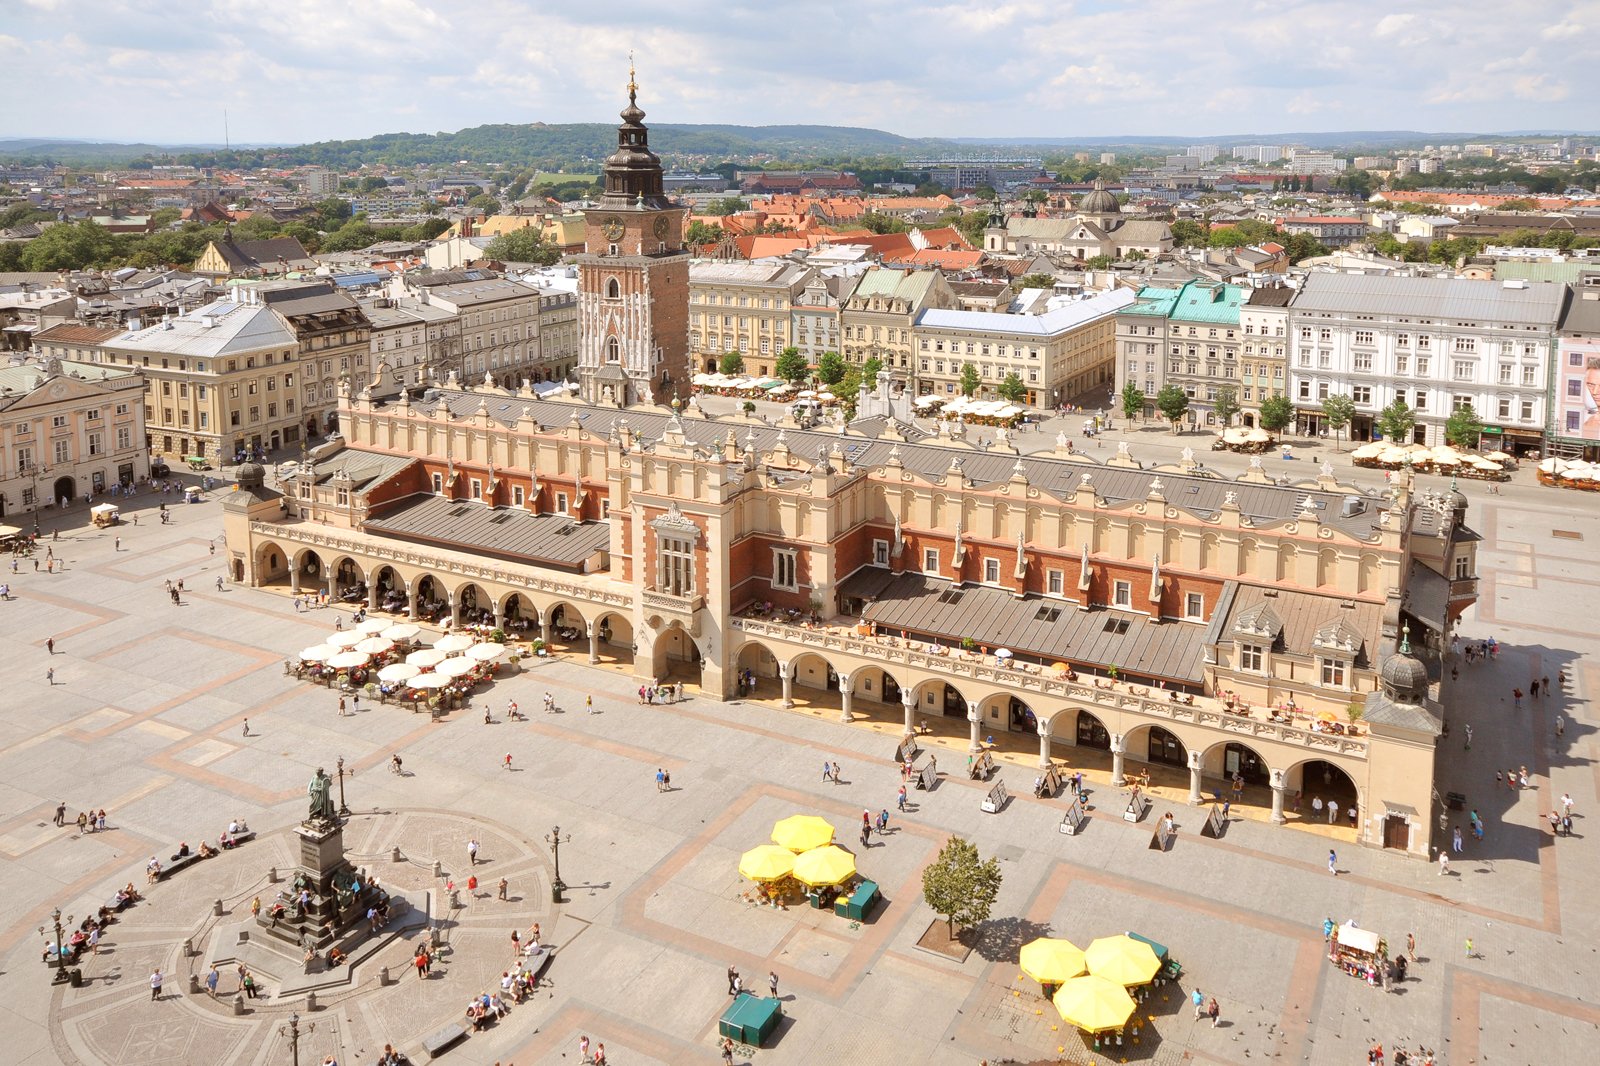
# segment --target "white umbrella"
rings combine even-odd
[[[1552,456],[1541,461],[1538,466],[1539,470],[1546,473],[1559,474],[1565,471],[1570,465],[1568,461],[1561,458]]]
[[[1387,446],[1381,441],[1364,444],[1357,448],[1351,453],[1352,458],[1363,459],[1374,458],[1381,454]]]
[[[1013,658],[1013,652],[1006,648],[999,648],[994,653],[994,657],[998,659]]]
[[[464,651],[476,642],[475,638],[467,634],[461,633],[454,633],[443,637],[433,645],[434,650],[450,653],[455,653]]]
[[[1505,461],[1514,458],[1511,455],[1500,450],[1488,452],[1486,458],[1495,461]]]
[[[1460,465],[1461,459],[1455,453],[1435,453],[1431,460],[1435,466],[1451,466]]]
[[[328,659],[326,664],[336,669],[348,669],[365,665],[369,658],[367,654],[357,651],[344,651]]]
[[[395,663],[387,666],[378,672],[379,681],[390,682],[405,681],[418,676],[422,671],[420,667],[406,663]]]
[[[409,664],[425,668],[434,667],[445,661],[449,657],[447,652],[429,648],[407,654],[405,661]]]
[[[324,662],[337,653],[337,649],[332,648],[325,645],[318,645],[303,649],[299,656],[302,661],[311,662]]]
[[[503,657],[507,652],[507,646],[491,642],[478,644],[466,650],[465,657],[479,662],[491,662]]]
[[[390,621],[383,619],[369,619],[357,625],[355,629],[360,632],[370,636],[378,635],[391,625]]]
[[[366,635],[358,631],[345,631],[333,634],[325,638],[324,643],[331,647],[340,648],[349,648],[365,639]]]
[[[448,659],[438,665],[434,672],[441,676],[452,678],[463,676],[478,668],[479,663],[467,657],[461,656]]]
[[[390,651],[394,646],[393,642],[381,637],[372,636],[365,639],[355,645],[355,650],[370,655],[379,655]]]
[[[407,682],[408,687],[416,689],[438,689],[447,687],[453,682],[451,678],[432,673],[428,673],[414,678]]]
[[[412,640],[420,634],[420,627],[413,624],[404,623],[390,626],[381,631],[380,635],[387,639],[398,642]]]

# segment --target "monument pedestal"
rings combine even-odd
[[[344,853],[341,824],[335,819],[312,817],[295,827],[294,832],[300,842],[299,864],[289,875],[284,893],[289,913],[275,924],[267,920],[261,921],[268,935],[309,948],[320,950],[340,938],[349,927],[363,920],[375,896],[368,879],[352,868]],[[303,910],[297,905],[303,891],[308,897]]]

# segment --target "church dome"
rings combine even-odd
[[[1086,195],[1078,206],[1079,212],[1085,214],[1120,214],[1120,207],[1114,194],[1108,191],[1102,181],[1096,180],[1093,191]]]
[[[236,481],[239,488],[250,490],[260,490],[264,485],[266,473],[264,468],[260,463],[248,462],[238,466],[236,473]]]
[[[1380,682],[1385,696],[1396,702],[1419,705],[1425,701],[1429,684],[1427,666],[1411,653],[1408,628],[1403,633],[1401,645],[1396,653],[1386,658],[1380,670]]]

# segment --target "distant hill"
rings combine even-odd
[[[390,133],[357,140],[326,141],[296,146],[234,147],[229,152],[218,145],[169,146],[60,141],[37,138],[0,139],[0,160],[124,163],[147,159],[210,157],[226,165],[277,164],[314,164],[344,167],[374,162],[392,165],[445,164],[465,160],[481,164],[541,165],[598,162],[616,148],[616,125],[599,123],[495,125],[431,134]],[[764,126],[652,124],[652,147],[666,155],[726,158],[761,157],[816,159],[832,157],[922,154],[956,150],[952,141],[912,139],[874,129],[799,125]]]

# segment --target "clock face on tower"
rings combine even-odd
[[[619,241],[624,234],[625,230],[624,224],[621,218],[616,216],[610,216],[602,222],[602,232],[608,241]]]
[[[666,241],[670,228],[670,221],[667,216],[663,215],[657,217],[654,223],[653,230],[654,234],[658,240]]]

